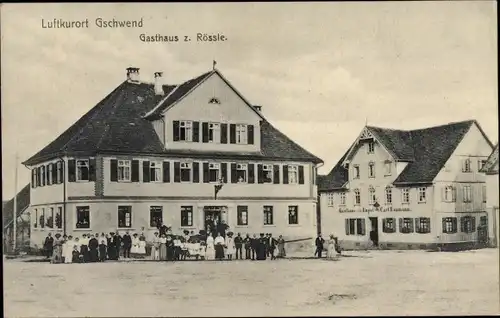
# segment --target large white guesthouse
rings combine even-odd
[[[471,120],[416,130],[397,130],[367,126],[328,175],[318,177],[321,215],[321,230],[325,235],[332,233],[338,237],[345,249],[365,248],[377,245],[382,248],[404,249],[469,247],[488,242],[488,219],[486,211],[486,188],[485,177],[480,171],[492,151],[493,146],[476,121]]]
[[[32,171],[30,212],[32,220],[31,239],[33,244],[40,244],[49,231],[58,231],[74,235],[115,231],[143,232],[150,235],[159,221],[171,227],[175,231],[204,229],[206,215],[217,216],[226,221],[233,231],[252,234],[263,232],[283,235],[287,238],[308,238],[316,234],[316,168],[322,161],[292,141],[270,124],[263,115],[261,107],[252,105],[215,69],[178,85],[163,85],[161,73],[155,73],[155,83],[140,82],[138,68],[128,68],[126,80],[55,140],[24,163]],[[215,198],[215,186],[223,179],[223,185]]]

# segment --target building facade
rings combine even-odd
[[[489,236],[490,246],[495,247],[499,246],[500,228],[499,191],[499,145],[497,144],[492,152],[483,168],[482,172],[484,172],[486,176],[486,210],[490,221],[488,230]]]
[[[123,232],[152,234],[159,222],[171,227],[175,234],[184,230],[197,231],[204,229],[207,216],[225,220],[233,232],[281,234],[290,239],[314,237],[316,230],[316,168],[322,161],[295,143],[265,120],[261,107],[250,104],[216,69],[178,85],[163,85],[161,73],[155,73],[155,83],[144,83],[139,80],[139,68],[128,68],[126,80],[59,137],[24,163],[32,172],[31,189],[32,243],[39,244],[50,230],[78,236],[84,233]]]
[[[486,187],[484,175],[480,171],[492,150],[493,146],[476,121],[467,121],[429,128],[407,131],[366,126],[353,144],[328,175],[318,177],[321,220],[321,230],[325,235],[332,233],[337,236],[345,249],[369,248],[377,245],[381,248],[412,249],[477,245],[487,241]]]

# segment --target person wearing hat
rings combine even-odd
[[[214,239],[213,235],[209,233],[206,237],[206,243],[204,259],[207,260],[213,260],[215,257],[215,252]]]
[[[98,252],[99,242],[98,240],[99,236],[96,232],[95,236],[91,236],[91,234],[89,234],[90,239],[89,240],[88,247],[89,245],[89,261],[92,262],[97,262],[98,260]]]
[[[101,235],[99,239],[99,260],[100,262],[104,262],[106,260],[107,254],[107,239],[104,233],[101,233]]]
[[[242,254],[243,242],[243,238],[241,237],[241,233],[238,233],[236,237],[234,238],[235,252],[236,254],[235,259],[238,259],[238,255],[240,260],[241,259],[243,259]]]
[[[80,241],[80,252],[82,256],[82,262],[87,263],[85,262],[89,262],[89,252],[88,248],[89,240],[87,237],[87,234],[83,233],[82,238]]]
[[[318,236],[315,241],[316,250],[315,252],[315,256],[317,255],[318,258],[321,258],[322,256],[323,251],[324,247],[325,240],[322,237],[321,233],[319,233]]]
[[[175,249],[174,242],[174,238],[170,229],[167,230],[166,239],[166,255],[167,261],[173,261],[174,259],[174,247]]]
[[[167,259],[167,253],[166,242],[167,244],[166,234],[162,234],[159,239],[159,250],[158,252],[160,261],[166,261]]]
[[[228,232],[226,237],[225,240],[226,253],[227,257],[228,260],[232,260],[232,258],[236,250],[235,247],[235,243],[233,238],[233,234],[232,232]],[[241,246],[240,249],[241,251]]]
[[[57,233],[56,232],[53,246],[53,253],[51,263],[56,264],[61,263],[62,261],[62,249],[63,241],[61,237],[61,234]]]
[[[65,262],[67,264],[72,263],[74,246],[75,246],[75,242],[73,241],[73,237],[70,235],[69,234],[67,241],[64,243],[63,248],[64,264]]]
[[[126,231],[126,232],[122,239],[123,244],[123,248],[124,258],[126,259],[130,258],[131,249],[132,245],[132,239],[128,231]]]
[[[80,263],[80,252],[81,244],[78,237],[75,237],[72,254],[72,263]]]
[[[113,242],[115,249],[115,260],[119,260],[120,256],[120,252],[121,248],[122,240],[121,236],[119,234],[118,229],[117,229],[113,237]]]
[[[224,258],[224,249],[225,241],[223,235],[222,237],[222,233],[218,233],[218,234],[214,241],[215,247],[215,259],[218,260],[223,260]]]
[[[285,247],[285,241],[282,235],[279,235],[279,237],[277,241],[278,247],[278,258],[284,258],[286,256]]]
[[[272,260],[276,259],[275,254],[275,250],[277,245],[277,241],[272,237],[272,233],[268,233],[268,246],[269,256],[271,257],[271,261]]]
[[[140,236],[139,234],[138,250],[138,254],[144,256],[146,255],[146,238],[143,232],[141,232]]]
[[[137,233],[134,233],[132,239],[131,255],[135,255],[139,254],[139,238]]]
[[[52,257],[53,252],[54,240],[50,232],[49,232],[45,240],[44,245],[44,250],[46,254],[46,258],[48,259],[48,258]]]
[[[249,234],[247,232],[245,239],[244,237],[243,242],[245,250],[245,259],[251,259],[251,239]]]
[[[257,253],[259,245],[259,239],[258,239],[256,234],[253,234],[253,236],[251,239],[251,259],[254,260],[256,259],[257,255]]]
[[[160,240],[159,235],[158,237],[159,232],[154,232],[154,236],[152,240],[151,254],[150,257],[151,260],[156,261],[160,260],[159,253],[160,244]]]

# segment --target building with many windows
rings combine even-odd
[[[163,85],[161,73],[155,73],[155,83],[140,82],[138,68],[128,68],[127,79],[60,136],[24,163],[32,171],[31,196],[32,242],[39,243],[49,230],[77,235],[87,232],[127,231],[152,233],[159,222],[173,227],[174,233],[186,229],[196,231],[206,228],[205,220],[209,216],[225,220],[233,231],[245,233],[268,232],[290,238],[312,238],[316,232],[316,168],[322,161],[295,143],[277,129],[264,117],[261,107],[252,105],[215,69],[178,85]]]
[[[488,214],[488,218],[490,219],[488,231],[490,244],[492,246],[498,246],[500,235],[500,222],[499,195],[500,191],[499,186],[499,145],[497,144],[488,159],[482,170],[486,176],[486,210]]]
[[[436,127],[414,130],[397,130],[366,126],[351,146],[329,174],[318,177],[321,221],[321,231],[325,234],[335,233],[346,249],[365,248],[377,245],[381,248],[394,248],[401,249],[414,248],[451,247],[455,245],[474,245],[487,241],[486,187],[484,175],[480,171],[494,147],[475,120],[470,120]]]

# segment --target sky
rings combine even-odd
[[[162,70],[165,83],[177,84],[210,70],[215,59],[219,70],[252,104],[261,105],[266,118],[282,132],[325,162],[319,173],[328,173],[363,129],[365,124],[396,129],[415,129],[475,118],[494,144],[498,140],[497,12],[495,1],[435,2],[232,3],[120,4],[4,4],[0,7],[1,41],[2,196],[5,201],[15,194],[16,153],[18,172],[18,191],[30,181],[30,171],[20,163],[46,146],[95,105],[125,79],[125,67],[140,67],[141,79],[152,82],[154,72]],[[54,18],[68,20],[89,20],[89,29],[42,29],[42,19],[51,22]],[[98,28],[93,22],[99,17],[109,20],[143,20],[143,28]],[[147,43],[139,41],[140,34],[152,35],[179,36],[180,42]],[[228,38],[223,42],[196,42],[196,33],[223,34]],[[182,41],[184,34],[193,37],[191,42]]]

